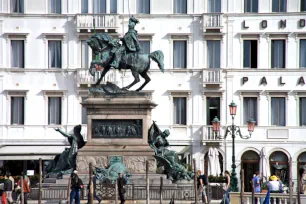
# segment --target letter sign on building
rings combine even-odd
[[[250,26],[246,26],[246,21],[243,21],[243,28],[248,29],[249,27]]]
[[[298,83],[300,85],[304,85],[305,83],[304,78],[302,77],[300,77]]]
[[[305,27],[305,19],[300,19],[300,20],[299,24],[301,28]]]
[[[243,77],[242,80],[243,85],[244,84],[248,81],[248,77]]]
[[[286,28],[286,20],[281,20],[280,23],[280,28]]]
[[[286,83],[282,81],[282,77],[280,77],[279,81],[280,79],[280,85],[284,85]]]
[[[263,20],[261,23],[262,28],[267,28],[267,20]]]
[[[260,85],[267,84],[267,81],[265,77],[264,76],[261,80]]]

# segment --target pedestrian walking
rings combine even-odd
[[[96,178],[95,174],[92,175],[93,185],[93,193],[94,199],[98,200],[98,202],[99,204],[103,201],[102,200],[98,195],[97,197],[96,190]],[[88,204],[90,204],[90,184],[92,183],[89,183],[88,188]]]
[[[260,176],[259,171],[256,171],[255,175],[252,180],[253,185],[254,193],[261,193],[260,178]],[[261,198],[259,199],[256,197],[255,198],[255,203],[258,203],[258,200],[260,200],[260,204],[261,202]]]
[[[202,200],[202,202],[206,204],[207,202],[208,204],[207,200],[206,187],[208,184],[207,178],[205,174],[202,175],[201,171],[199,169],[197,172],[197,182],[198,196],[198,200]]]
[[[301,182],[303,194],[306,195],[306,169],[304,166],[304,171],[301,178]]]
[[[23,176],[23,192],[24,200],[24,204],[27,204],[27,199],[28,195],[30,192],[30,187],[28,182],[29,181],[25,179],[25,176]],[[21,186],[21,180],[18,181],[18,186]]]
[[[118,184],[118,191],[120,199],[120,204],[124,204],[125,202],[124,193],[125,195],[125,190],[124,185],[126,184],[122,174],[121,172],[119,175],[118,182],[117,180]]]
[[[75,170],[71,175],[71,185],[70,200],[70,204],[73,204],[73,200],[75,200],[75,204],[80,204],[80,191],[83,187],[83,183],[81,179],[79,178],[77,174],[78,172]]]
[[[225,177],[225,180],[226,184],[224,188],[225,192],[224,196],[222,200],[221,204],[230,204],[229,191],[230,193],[230,175],[229,171],[226,170],[224,173]]]
[[[9,175],[7,175],[9,174],[5,175],[4,190],[6,195],[7,201],[9,204],[13,203],[12,194],[12,188],[13,184],[11,180],[9,179]]]

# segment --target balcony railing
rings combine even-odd
[[[95,76],[93,76],[89,73],[88,69],[77,69],[77,82],[78,86],[81,84],[87,84],[89,87],[91,84],[95,84],[100,77],[102,71],[98,71]],[[105,76],[102,80],[101,83],[111,82],[115,84],[117,83],[117,73],[115,70],[111,70],[107,72]]]
[[[202,129],[202,140],[205,141],[212,141],[212,142],[216,141],[217,142],[222,140],[220,139],[219,139],[216,137],[221,135],[220,134],[222,135],[223,133],[222,129],[221,132],[218,132],[217,135],[213,132],[212,126],[203,126]]]
[[[219,13],[212,13],[208,14],[204,14],[203,17],[203,25],[204,29],[215,29],[222,28],[223,26],[223,14]]]
[[[223,70],[219,69],[205,69],[207,70],[203,70],[203,83],[205,87],[205,84],[220,84],[222,83],[221,78],[222,78],[221,75],[221,71]]]
[[[77,30],[84,29],[93,29],[94,27],[93,23],[95,19],[95,23],[96,29],[117,29],[119,26],[119,16],[114,14],[79,14],[76,17]]]
[[[285,204],[290,203],[290,195],[288,194],[278,194],[272,193],[270,194],[271,202],[269,203],[273,204],[280,203]],[[230,193],[230,199],[233,203],[233,201],[238,204],[241,204],[240,199],[241,201],[241,198],[240,193]],[[244,198],[244,203],[249,204],[249,203],[253,203],[252,200],[252,194],[247,192],[245,192],[243,196]],[[259,204],[261,203],[260,200],[262,201],[265,199],[266,195],[266,193],[256,193],[255,196],[256,199],[257,197],[257,202],[255,202],[255,204]],[[292,198],[293,203],[297,203],[297,194],[294,194],[293,193]],[[304,203],[306,200],[304,196],[302,194],[301,196],[301,203]],[[277,201],[278,200],[280,201]]]

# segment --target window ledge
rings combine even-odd
[[[169,97],[169,101],[172,97],[187,97],[188,101],[190,99],[191,91],[192,90],[168,90]]]

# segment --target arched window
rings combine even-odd
[[[283,152],[279,151],[274,151],[270,156],[269,163],[270,161],[270,169],[271,175],[275,175],[280,177],[281,181],[284,183],[288,183],[289,173],[289,168],[288,159],[287,155]]]

